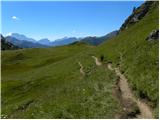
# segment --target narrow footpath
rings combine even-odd
[[[91,57],[96,60],[95,61],[95,62],[97,66],[98,66],[102,65],[101,61],[100,63],[97,57],[93,56]]]
[[[120,72],[119,68],[112,68],[112,64],[110,62],[107,66],[109,70],[114,71],[117,76],[119,76],[119,81],[118,81],[119,83],[117,84],[120,89],[121,93],[121,96],[122,100],[129,100],[136,103],[139,109],[140,113],[140,114],[137,115],[136,118],[143,119],[153,119],[153,115],[151,109],[146,103],[141,100],[136,98],[133,93],[129,86],[127,78]],[[97,66],[99,66],[103,64],[99,61],[97,60],[99,59],[94,56],[91,57],[95,59],[95,62]],[[126,109],[125,107],[124,109]]]
[[[83,66],[79,61],[78,63],[80,67],[80,72],[84,77],[85,73],[83,69]]]

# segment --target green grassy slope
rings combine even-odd
[[[101,66],[96,66],[94,60],[91,56],[93,55],[98,56],[104,55],[104,62],[112,62],[115,67],[120,63],[120,68],[124,73],[128,79],[130,84],[135,92],[136,95],[149,100],[149,104],[154,108],[155,117],[158,117],[158,46],[158,41],[145,41],[146,38],[151,31],[158,28],[158,5],[155,5],[144,18],[135,24],[130,26],[125,30],[120,32],[118,36],[97,47],[90,46],[83,43],[79,42],[66,46],[50,48],[23,49],[12,51],[3,51],[2,54],[2,107],[2,112],[1,117],[4,118],[114,118],[122,112],[123,110],[116,97],[114,96],[113,91],[115,89],[117,78],[114,73],[108,70],[105,65]],[[81,75],[79,68],[78,61],[84,66],[85,76]]]
[[[66,46],[53,48],[39,49],[28,49],[24,50],[8,51],[2,52],[2,118],[114,118],[117,113],[121,111],[121,108],[116,98],[112,95],[113,87],[114,89],[117,77],[112,73],[105,68],[101,67],[96,67],[94,61],[91,57],[93,47],[87,45],[81,44],[77,44]],[[80,68],[78,64],[79,60],[84,67],[84,71],[86,72],[86,76],[84,77],[80,74],[79,70]]]
[[[123,31],[121,31],[119,35],[111,40],[108,41],[97,48],[97,55],[104,55],[105,57],[105,61],[108,62],[112,61],[115,65],[120,64],[120,67],[127,77],[133,89],[134,90],[135,90],[137,95],[141,97],[145,98],[151,101],[151,106],[155,108],[156,108],[155,113],[158,117],[158,101],[159,96],[158,87],[159,83],[158,76],[158,59],[159,61],[158,52],[158,47],[159,49],[158,41],[147,41],[145,40],[151,31],[159,28],[158,20],[159,22],[158,11],[158,6],[157,2],[146,15],[144,18],[137,23],[133,25],[132,25],[127,29]]]

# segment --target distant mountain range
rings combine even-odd
[[[7,36],[6,38],[5,36],[6,41],[7,41],[13,44],[22,48],[44,48],[49,46],[43,45],[38,43],[25,40],[20,40],[11,36]]]
[[[64,38],[56,40],[51,43],[53,43],[53,47],[54,46],[66,45],[72,43],[76,41],[80,41],[81,39],[82,38],[70,37],[64,37]]]
[[[35,39],[24,36],[26,35],[15,33],[13,33],[9,36],[16,38],[18,40],[24,41],[35,42],[33,43],[37,42]]]
[[[49,39],[45,38],[43,39],[39,39],[41,40],[37,41],[38,43],[43,45],[52,46],[52,43]]]
[[[58,39],[54,41],[51,41],[46,38],[44,39],[42,39],[38,41],[37,42],[44,45],[51,46],[57,46],[66,45],[76,41],[79,41],[80,39],[81,38],[71,37],[63,37],[65,38]]]
[[[21,49],[19,47],[14,45],[11,43],[7,41],[6,40],[2,35],[0,35],[1,37],[1,50],[12,50]]]
[[[94,45],[98,45],[111,38],[116,36],[118,33],[118,31],[115,31],[111,32],[105,35],[106,36],[96,37],[97,36],[93,37],[86,37],[81,40],[81,41],[86,42],[89,44]]]
[[[11,35],[5,37],[8,42],[10,42],[15,45],[19,46],[23,48],[37,48],[41,47],[39,48],[43,47],[41,48],[46,47],[57,46],[66,45],[76,41],[80,40],[80,38],[72,37],[65,37],[61,39],[58,39],[54,41],[52,41],[46,38],[38,40],[36,40],[32,38],[27,37],[24,35],[16,33],[12,33]]]
[[[15,45],[16,46],[18,46],[22,48],[40,48],[49,47],[58,46],[67,45],[73,43],[77,41],[82,41],[92,45],[98,45],[110,38],[116,36],[118,33],[118,31],[114,31],[104,36],[100,37],[91,37],[91,36],[83,38],[70,37],[66,37],[52,41],[47,38],[42,39],[38,40],[36,40],[32,38],[26,36],[22,34],[14,33],[13,33],[10,35],[5,37],[6,41],[7,41]]]

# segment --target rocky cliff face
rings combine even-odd
[[[159,4],[158,1],[147,1],[140,6],[141,7],[135,8],[134,8],[132,13],[125,21],[120,28],[120,31],[122,31],[128,28],[130,24],[134,24],[138,22],[139,20],[143,19],[143,18],[148,12],[153,5],[158,4]]]

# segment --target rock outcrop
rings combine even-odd
[[[159,39],[159,30],[157,29],[155,30],[154,30],[150,33],[146,39],[148,41],[158,41]]]
[[[141,7],[135,8],[134,6],[132,14],[127,18],[120,28],[120,31],[122,31],[126,29],[127,29],[130,24],[134,24],[138,22],[140,20],[147,14],[150,9],[150,7],[154,4],[158,4],[158,2],[154,1],[147,1],[140,6]]]

